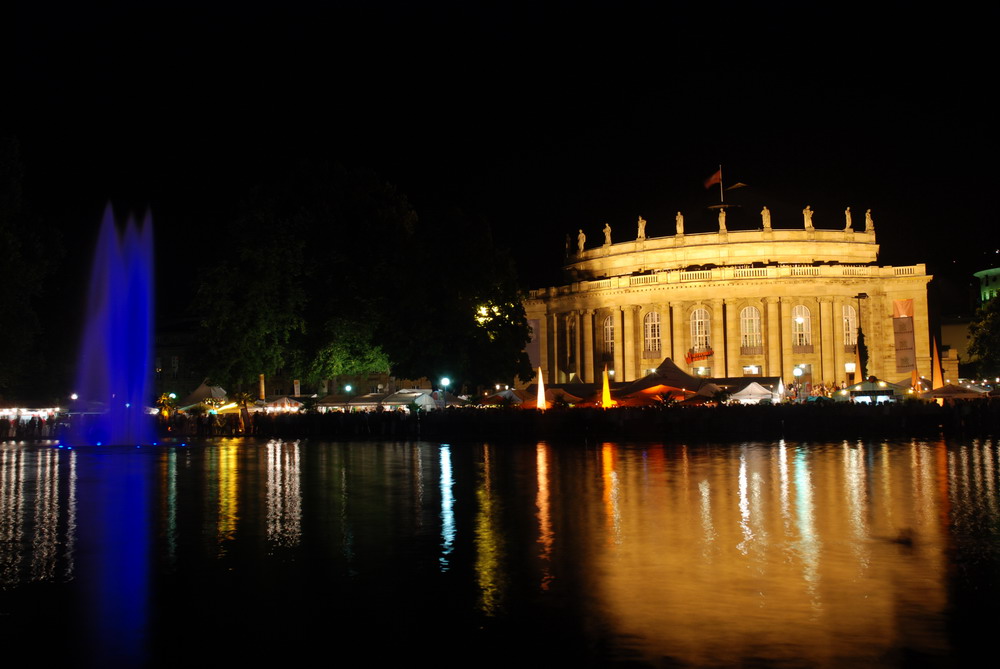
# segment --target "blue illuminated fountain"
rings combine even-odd
[[[140,227],[130,216],[122,234],[117,230],[112,209],[109,204],[104,214],[93,261],[77,377],[77,409],[87,411],[86,420],[78,422],[71,438],[77,443],[115,445],[150,444],[154,437],[154,424],[144,409],[152,400],[151,352],[153,308],[153,276],[152,223],[148,212]]]

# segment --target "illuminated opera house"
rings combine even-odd
[[[817,229],[812,224],[812,210],[807,206],[795,229],[772,229],[770,211],[764,206],[757,230],[726,230],[726,209],[718,206],[718,231],[685,235],[683,215],[677,213],[675,235],[646,238],[646,221],[640,217],[635,240],[612,243],[610,226],[605,225],[603,244],[589,249],[582,230],[566,260],[566,284],[532,291],[524,304],[533,335],[527,352],[548,383],[594,382],[607,364],[617,382],[639,379],[667,357],[692,374],[705,377],[765,376],[830,387],[854,380],[859,324],[869,353],[866,373],[890,381],[909,379],[913,370],[926,374],[931,368],[926,284],[931,280],[923,264],[881,267],[877,261],[879,249],[870,210],[852,224],[850,208],[844,212],[844,229]]]

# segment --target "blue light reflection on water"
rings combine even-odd
[[[344,649],[357,648],[369,628],[391,629],[398,642],[369,652],[431,658],[441,629],[448,629],[470,643],[465,661],[548,653],[552,660],[605,664],[623,656],[652,664],[664,656],[682,665],[731,664],[745,661],[892,664],[968,657],[980,638],[969,631],[996,621],[994,600],[1000,591],[998,455],[995,443],[743,444],[696,447],[629,445],[338,444],[225,440],[184,448],[62,450],[0,444],[0,615],[30,637],[55,615],[78,627],[91,661],[104,665],[176,664],[191,654],[207,659],[304,659],[332,639]],[[46,613],[27,605],[39,592],[53,604]]]
[[[92,614],[87,617],[88,641],[98,665],[105,666],[140,666],[146,662],[150,615],[151,527],[149,504],[154,482],[151,459],[144,457],[128,457],[133,453],[109,452],[81,456],[81,470],[77,479],[78,494],[81,504],[79,525],[81,577],[86,593],[84,605]]]

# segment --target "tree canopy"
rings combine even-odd
[[[971,357],[977,361],[979,375],[994,376],[1000,375],[1000,299],[994,298],[986,302],[978,309],[970,326],[970,342],[968,350]]]
[[[313,382],[343,374],[390,372],[397,376],[437,378],[442,375],[473,385],[531,376],[524,348],[529,336],[513,265],[505,253],[494,248],[488,224],[449,206],[429,211],[421,220],[405,196],[371,171],[324,165],[303,165],[281,180],[253,189],[238,207],[211,264],[202,272],[196,300],[206,371],[221,383],[251,384],[258,374],[281,374]]]

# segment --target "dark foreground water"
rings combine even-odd
[[[232,439],[179,447],[59,449],[43,444],[0,443],[0,634],[4,664],[94,666],[379,665],[389,663],[440,666],[945,666],[970,664],[995,647],[1000,611],[1000,463],[996,442],[751,443],[692,447],[652,444],[320,443]]]

